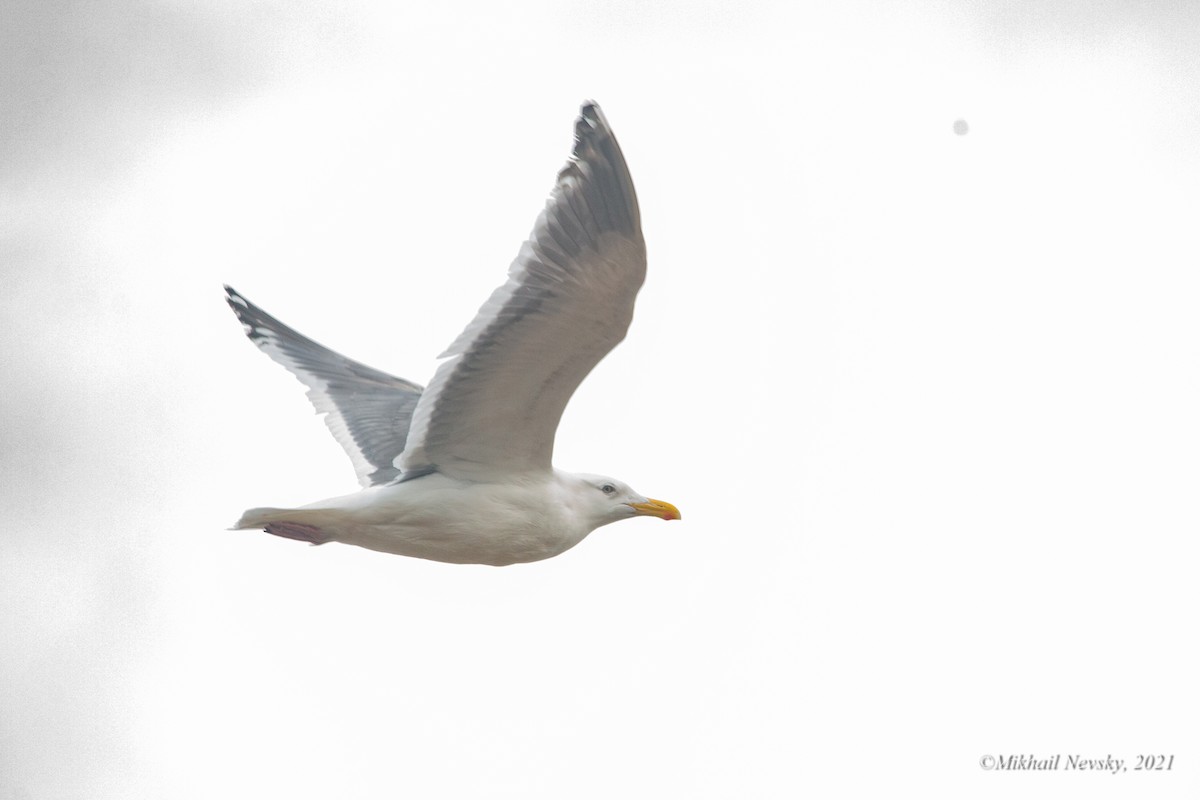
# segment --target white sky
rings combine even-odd
[[[213,2],[4,3],[0,57],[0,262],[3,273],[0,595],[0,798],[486,798],[973,797],[1193,798],[1200,789],[1200,652],[1195,648],[1200,472],[1200,195],[1200,5],[1126,2],[524,3]],[[628,340],[584,383],[559,429],[558,466],[613,474],[682,508],[683,523],[640,520],[603,529],[557,560],[502,569],[444,565],[224,530],[247,506],[300,504],[354,489],[353,471],[292,378],[248,344],[219,291],[227,281],[288,323],[349,356],[419,382],[504,274],[570,148],[572,120],[583,98],[600,101],[623,146],[640,195],[651,266]],[[981,755],[1125,757],[1127,774],[1018,774],[982,771]],[[1137,754],[1175,754],[1173,772],[1133,773]]]

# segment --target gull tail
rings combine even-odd
[[[335,537],[326,524],[330,522],[327,510],[311,509],[286,509],[266,507],[248,509],[230,530],[261,529],[274,535],[318,545],[335,541]]]

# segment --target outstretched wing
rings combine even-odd
[[[412,416],[422,392],[422,387],[344,357],[293,330],[259,308],[227,285],[227,301],[245,327],[248,337],[274,360],[286,368],[308,387],[307,395],[319,414],[324,414],[327,426],[350,457],[359,480],[364,487],[386,483],[397,477],[400,471],[392,464],[405,447]]]
[[[620,149],[598,105],[586,103],[576,124],[574,149],[529,237],[509,270],[509,280],[497,289],[450,348],[414,413],[407,447],[398,463],[406,475],[418,475],[434,469],[454,477],[483,480],[500,473],[550,469],[555,431],[567,402],[585,376],[624,337],[632,316],[635,298],[645,276],[646,257],[634,187]]]

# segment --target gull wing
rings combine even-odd
[[[407,478],[436,470],[455,478],[486,480],[498,474],[550,469],[555,432],[566,404],[585,376],[625,335],[632,316],[636,295],[645,278],[646,258],[635,191],[620,148],[597,104],[585,103],[575,126],[575,146],[533,231],[510,268],[507,282],[496,290],[449,349],[430,384],[417,403],[405,451],[397,462]]]
[[[253,304],[231,287],[225,286],[228,303],[245,327],[248,337],[269,356],[287,369],[308,387],[308,397],[352,462],[361,485],[367,487],[389,482],[400,474],[393,462],[404,449],[412,415],[422,392],[422,387],[347,358],[298,333]]]

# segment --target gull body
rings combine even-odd
[[[247,511],[237,528],[255,528],[317,544],[334,541],[389,553],[453,563],[474,563],[498,566],[548,559],[575,546],[597,527],[639,514],[667,513],[666,503],[656,508],[651,501],[611,478],[574,474],[556,470],[548,474],[531,474],[502,483],[461,480],[433,473],[412,481],[367,488],[353,494],[327,499],[296,509],[254,509]],[[615,487],[611,498],[602,491],[605,484]],[[638,511],[634,504],[644,504],[645,511]]]
[[[645,251],[635,193],[621,152],[598,106],[588,102],[577,119],[575,148],[530,236],[510,268],[507,282],[497,289],[450,348],[427,389],[349,359],[292,330],[227,286],[228,300],[252,341],[309,387],[308,396],[351,459],[363,490],[296,508],[257,508],[246,511],[234,529],[255,529],[315,544],[338,542],[389,553],[446,562],[502,565],[546,559],[573,547],[598,527],[637,515],[677,520],[681,514],[671,504],[645,497],[614,477],[558,471],[551,464],[554,436],[567,400],[596,363],[624,337],[645,272]]]

